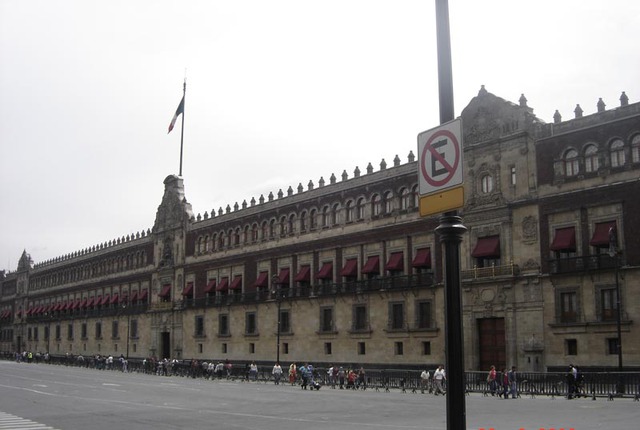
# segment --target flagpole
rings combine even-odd
[[[184,126],[184,119],[185,117],[184,108],[186,92],[186,77],[185,77],[183,85],[183,102],[182,100],[183,105],[181,129],[181,134],[180,155],[179,176],[182,177],[182,170],[183,152],[183,148]]]

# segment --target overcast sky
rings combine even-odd
[[[363,172],[370,161],[377,171],[383,157],[390,166],[396,153],[405,164],[410,151],[416,152],[416,135],[439,124],[434,0],[321,0],[154,1],[150,0],[0,0],[0,269],[15,270],[23,249],[37,263],[152,227],[163,192],[163,179],[179,171],[180,121],[169,135],[166,130],[181,98],[186,68],[187,83],[183,172],[186,195],[196,214],[291,187],[347,172],[351,178],[357,165]],[[536,0],[449,0],[456,116],[484,84],[489,92],[516,103],[523,92],[538,118],[550,123],[556,108],[569,120],[578,102],[586,115],[594,113],[600,96],[610,109],[618,106],[621,92],[626,91],[631,103],[640,101],[640,2],[633,0]]]

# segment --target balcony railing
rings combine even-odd
[[[519,272],[519,268],[516,264],[510,263],[512,264],[496,266],[494,265],[487,267],[475,267],[472,269],[461,271],[462,280],[472,280],[490,278],[510,276],[516,276]]]
[[[577,272],[582,272],[591,270],[614,269],[617,265],[621,264],[621,260],[616,257],[612,257],[607,254],[597,254],[593,255],[553,259],[549,260],[549,272],[552,274],[557,274]]]

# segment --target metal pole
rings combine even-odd
[[[620,260],[618,255],[616,255],[615,280],[616,291],[617,321],[617,344],[619,381],[617,390],[618,394],[622,394],[625,392],[622,374],[623,370],[622,344],[621,335],[621,298],[619,282],[619,272]]]
[[[279,279],[277,275],[272,276],[272,286],[275,296],[277,303],[277,340],[276,359],[276,363],[279,363],[280,353],[280,340],[281,318],[281,305],[280,288]]]
[[[126,356],[127,361],[129,358],[129,350],[130,332],[130,314],[127,314],[127,337]]]
[[[180,153],[180,157],[179,176],[182,177],[182,171],[183,149],[184,126],[185,115],[186,95],[186,77],[185,77],[183,85],[183,96],[182,103],[183,103],[181,123],[181,136]]]
[[[446,213],[440,218],[440,224],[435,230],[444,246],[445,277],[445,339],[447,390],[447,430],[466,430],[465,382],[463,341],[462,308],[460,273],[460,255],[459,246],[467,229],[462,223],[462,219],[455,211]],[[440,121],[442,125],[454,119],[454,106],[448,4],[448,0],[436,0],[436,16],[439,94]]]

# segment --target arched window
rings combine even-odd
[[[275,236],[275,226],[276,222],[274,218],[270,221],[269,228],[269,238],[274,238]]]
[[[250,237],[250,228],[247,224],[244,229],[243,239],[243,243],[249,243]]]
[[[328,206],[324,206],[322,210],[321,221],[321,227],[327,227],[329,224],[329,208]]]
[[[203,243],[204,239],[201,235],[198,239],[197,253],[202,253],[204,249]]]
[[[218,237],[218,249],[223,249],[225,246],[225,236],[224,232],[220,232],[219,236]]]
[[[412,194],[411,192],[412,201],[412,205],[410,205],[414,208],[418,208],[419,204],[419,194],[418,185],[414,185],[412,188]]]
[[[288,222],[288,230],[289,234],[294,234],[295,232],[295,214],[291,214],[289,217]]]
[[[400,192],[400,209],[403,210],[408,210],[411,206],[411,194],[408,188],[402,188]]]
[[[286,236],[287,232],[287,220],[285,216],[282,216],[280,220],[280,236]]]
[[[307,219],[306,221],[307,216],[307,212],[305,211],[303,211],[300,216],[300,230],[301,232],[305,232],[307,228]]]
[[[483,194],[491,193],[493,190],[493,179],[491,175],[489,174],[485,174],[481,176],[481,190]]]
[[[371,203],[372,207],[372,216],[376,216],[380,215],[382,208],[382,200],[380,195],[375,193],[372,197]]]
[[[252,225],[251,239],[254,243],[258,241],[258,231],[259,231],[257,222]]]
[[[610,153],[611,167],[615,168],[616,167],[622,167],[625,163],[624,143],[621,139],[616,139],[611,143],[610,148]]]
[[[312,209],[310,212],[309,221],[310,229],[315,229],[317,225],[316,224],[317,213],[315,209]]]
[[[350,200],[346,202],[345,209],[345,221],[348,223],[353,221],[354,219],[354,210],[353,201]]]
[[[585,159],[585,171],[588,173],[597,172],[599,167],[598,154],[597,155],[598,150],[596,145],[590,144],[586,148],[584,153]]]
[[[578,152],[574,149],[570,149],[565,153],[564,160],[564,164],[565,176],[569,177],[576,176],[579,172],[578,156]]]
[[[212,243],[213,245],[212,250],[215,251],[219,249],[219,245],[218,238],[217,234],[213,234],[212,237]]]
[[[267,221],[263,221],[261,228],[261,238],[262,240],[266,240],[269,236],[268,231],[268,225]]]
[[[384,213],[387,214],[391,214],[394,208],[393,201],[393,193],[389,191],[384,194],[383,204],[384,202]]]
[[[356,220],[363,220],[364,218],[364,198],[360,198],[357,200],[356,207]]]
[[[631,142],[631,146],[632,162],[635,163],[639,163],[640,161],[640,134],[634,136]]]
[[[338,205],[337,203],[333,205],[331,212],[331,225],[333,225],[334,226],[338,224],[338,220],[339,204]]]

